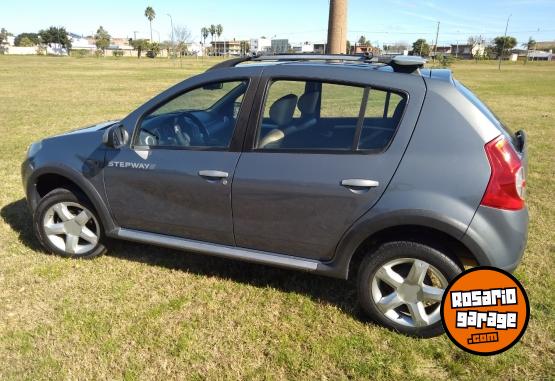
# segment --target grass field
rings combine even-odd
[[[44,137],[98,121],[121,117],[168,86],[203,70],[210,63],[188,59],[181,65],[164,60],[110,59],[0,56],[0,379],[238,379],[454,379],[555,379],[554,270],[555,228],[555,64],[505,65],[500,73],[494,63],[458,63],[453,67],[456,77],[478,93],[512,129],[526,128],[529,136],[530,163],[528,179],[528,203],[531,215],[529,242],[522,265],[515,271],[530,296],[531,316],[528,330],[520,343],[502,355],[486,358],[463,353],[444,336],[428,340],[411,339],[388,331],[365,320],[357,309],[355,289],[349,282],[123,242],[110,243],[110,254],[93,261],[68,260],[43,254],[31,232],[31,218],[23,199],[19,168],[28,144]]]

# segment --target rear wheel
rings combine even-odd
[[[40,201],[34,214],[34,231],[42,246],[50,252],[66,257],[81,258],[91,258],[103,254],[106,250],[102,243],[103,233],[99,218],[91,205],[85,198],[66,189],[55,189],[49,193]]]
[[[434,248],[419,243],[409,242],[391,242],[383,245],[376,251],[367,255],[359,268],[358,283],[358,292],[359,302],[364,311],[375,321],[387,327],[411,336],[428,337],[440,335],[443,331],[440,314],[440,307],[443,294],[450,281],[456,277],[462,270],[452,259]]]

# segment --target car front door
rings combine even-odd
[[[316,66],[303,69],[288,65],[278,66],[265,70],[257,96],[259,115],[252,118],[245,150],[238,163],[233,184],[233,211],[236,246],[325,261],[331,259],[341,237],[353,223],[376,203],[391,179],[407,145],[417,120],[425,94],[424,82],[420,76],[390,73],[377,73],[370,70]],[[334,78],[325,82],[320,78]]]
[[[171,90],[153,101],[154,105],[143,107],[143,112],[130,117],[127,128],[132,131],[131,144],[120,149],[108,152],[104,174],[107,198],[113,215],[119,227],[229,245],[234,245],[231,205],[231,185],[235,168],[239,158],[252,98],[256,85],[256,79],[238,78],[212,81],[181,90]]]

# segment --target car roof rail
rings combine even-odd
[[[218,69],[234,67],[242,63],[249,62],[263,62],[267,61],[280,62],[317,61],[335,61],[348,62],[371,63],[381,63],[392,67],[395,72],[408,73],[412,73],[417,72],[419,68],[423,67],[427,61],[423,58],[419,56],[406,56],[402,55],[394,56],[382,56],[374,57],[372,53],[367,53],[354,55],[336,54],[324,54],[303,53],[299,54],[282,54],[260,55],[251,55],[227,60],[219,63],[211,67],[207,71]]]

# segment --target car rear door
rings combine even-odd
[[[233,196],[232,205],[236,246],[289,255],[321,260],[331,259],[337,244],[344,233],[355,221],[375,204],[388,185],[401,159],[416,124],[425,94],[425,84],[419,75],[379,72],[365,68],[350,68],[329,65],[289,64],[266,68],[262,76],[251,116],[244,152],[239,159],[232,187]]]

